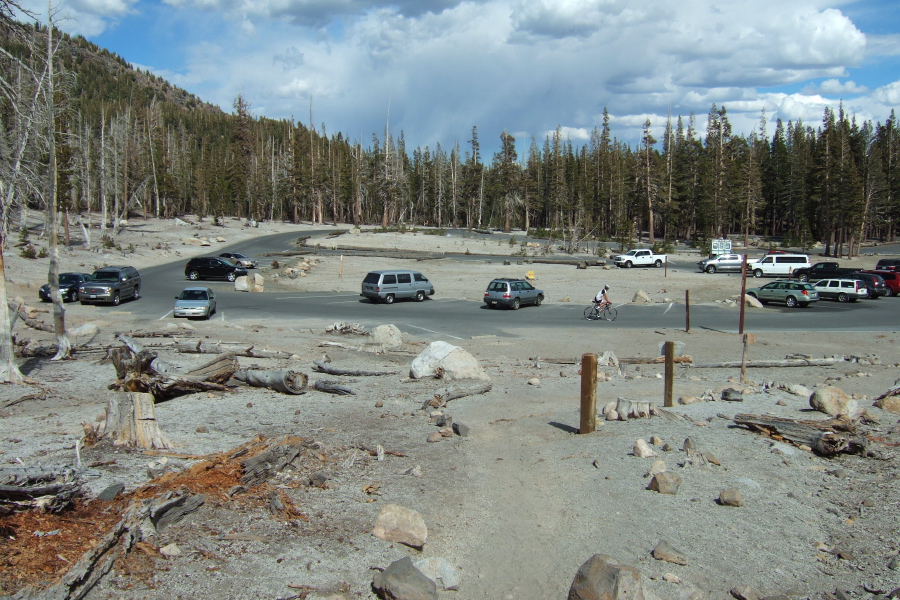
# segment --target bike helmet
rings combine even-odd
[[[604,286],[604,291],[609,291],[610,287],[607,285]]]

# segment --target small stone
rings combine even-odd
[[[312,474],[309,478],[309,485],[312,487],[324,487],[329,478],[327,474],[321,471]]]
[[[443,437],[440,432],[434,432],[428,436],[426,441],[430,443],[440,442],[443,438]]]
[[[440,557],[429,557],[418,561],[414,564],[424,575],[434,582],[440,589],[449,590],[458,590],[460,585],[460,575],[457,567]]]
[[[702,401],[701,399],[694,396],[683,396],[678,398],[678,405],[688,405]]]
[[[644,477],[652,477],[656,475],[667,471],[667,466],[664,460],[660,460],[654,461],[649,470],[645,473]]]
[[[737,600],[762,600],[762,594],[750,586],[738,586],[730,589],[730,594]]]
[[[633,455],[640,458],[646,458],[658,456],[654,450],[650,448],[646,441],[642,439],[639,439],[635,441],[633,448]]]
[[[721,462],[710,452],[705,452],[701,455],[710,463],[717,466],[721,466]]]
[[[871,498],[867,498],[863,500],[862,504],[864,507],[868,507],[870,508],[875,506],[876,505],[875,501]]]
[[[781,406],[785,406],[787,405],[785,401],[781,400],[778,400],[776,403],[776,405]]]
[[[377,408],[381,408],[384,406],[384,402],[382,401],[378,401],[375,403],[375,407]]]
[[[667,573],[663,575],[663,580],[670,583],[674,583],[679,584],[682,580],[676,575],[672,573]]]
[[[97,497],[99,500],[110,501],[117,497],[121,493],[124,491],[125,487],[124,483],[116,483],[109,486],[102,491]]]
[[[205,426],[201,425],[196,428],[196,433],[208,433],[208,428]]]
[[[455,434],[461,437],[468,437],[470,430],[469,426],[455,421],[452,425],[452,429]]]
[[[606,415],[606,420],[609,421],[614,421],[618,420],[618,415],[617,411],[613,410],[610,410]]]
[[[691,452],[696,451],[696,446],[691,438],[686,438],[683,444],[682,450],[685,452]]]
[[[900,571],[900,557],[895,556],[888,564],[888,568],[895,571]]]
[[[420,548],[424,545],[427,539],[427,528],[421,514],[416,511],[394,504],[388,504],[382,508],[376,520],[373,530],[373,535],[382,540],[401,543],[411,547]]]
[[[722,391],[721,398],[725,401],[739,402],[743,402],[743,393],[737,389],[731,388],[727,388]]]
[[[662,447],[661,449],[665,452],[669,452],[674,450],[673,446],[669,443],[665,443]]]
[[[718,503],[723,506],[730,506],[739,507],[743,505],[743,499],[739,490],[735,488],[726,488],[719,493]]]
[[[540,385],[540,379],[538,378],[532,378],[528,380],[527,384],[529,385],[536,386]]]
[[[160,548],[159,551],[162,556],[169,558],[180,556],[182,553],[179,547],[174,543],[172,543],[167,545]]]
[[[604,406],[601,412],[602,412],[603,415],[607,415],[611,412],[614,411],[617,404],[615,401],[611,401],[604,405]]]
[[[436,584],[413,565],[411,558],[407,556],[392,563],[382,572],[376,572],[373,578],[372,586],[380,592],[380,597],[401,600],[437,600],[438,596]]]
[[[659,446],[663,444],[663,440],[659,436],[653,435],[650,439],[650,444],[651,444],[655,446]]]
[[[670,543],[666,541],[660,541],[652,551],[652,555],[655,559],[681,565],[688,565],[687,561],[681,553],[672,547]]]
[[[647,489],[653,491],[663,494],[673,495],[677,493],[678,489],[682,482],[681,476],[675,473],[669,472],[663,472],[655,475],[652,479]]]

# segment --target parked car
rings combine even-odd
[[[895,296],[900,295],[900,272],[870,270],[872,271],[862,271],[862,273],[871,273],[879,275],[884,280],[885,286],[885,296]]]
[[[82,283],[90,278],[90,274],[84,273],[60,273],[58,277],[59,289],[63,302],[68,301],[78,301],[78,289],[81,283]],[[49,302],[52,300],[49,282],[39,288],[39,296],[42,302]]]
[[[210,288],[204,287],[187,287],[175,299],[173,314],[174,317],[199,318],[208,318],[216,312],[216,298],[214,293]]]
[[[748,273],[752,271],[753,275],[758,278],[764,276],[792,276],[793,271],[798,269],[809,268],[809,256],[801,254],[769,254],[748,265]]]
[[[868,293],[867,289],[862,281],[854,279],[826,279],[818,281],[814,284],[820,298],[827,299],[832,299],[842,302],[856,302],[858,299],[867,297]]]
[[[210,278],[223,278],[232,282],[241,276],[248,276],[248,271],[244,268],[239,266],[228,259],[216,257],[199,257],[190,259],[185,268],[185,276],[189,279],[193,281]]]
[[[846,277],[863,281],[866,286],[868,294],[867,297],[870,299],[877,299],[887,294],[887,288],[884,279],[878,274],[856,272],[845,276]]]
[[[785,303],[790,308],[798,306],[802,308],[808,307],[810,303],[818,301],[820,297],[815,287],[808,283],[778,280],[759,287],[747,289],[746,294],[759,300],[762,305],[771,302]]]
[[[395,299],[412,298],[419,302],[424,301],[426,297],[434,295],[435,291],[433,284],[420,272],[405,270],[370,271],[365,277],[361,285],[361,296],[368,298],[373,303],[383,301],[388,304],[392,304]]]
[[[838,262],[829,261],[818,262],[807,268],[802,268],[794,269],[791,276],[802,281],[817,281],[826,278],[841,278],[859,272],[860,268],[845,268],[840,267]]]
[[[220,253],[219,257],[226,258],[238,265],[245,268],[250,269],[258,267],[258,261],[239,253],[233,252]]]
[[[633,249],[622,255],[616,255],[612,257],[613,263],[618,267],[631,268],[635,266],[645,266],[662,267],[667,260],[666,254],[654,254],[652,250],[646,249]]]
[[[111,266],[96,270],[91,274],[90,278],[79,285],[78,292],[78,297],[81,304],[100,303],[109,303],[118,306],[122,300],[130,298],[136,300],[140,298],[141,280],[139,272],[132,266]]]
[[[735,271],[740,272],[742,268],[744,257],[742,254],[721,254],[699,261],[697,264],[700,270],[711,274],[720,271]]]
[[[533,304],[538,307],[544,301],[544,291],[536,288],[527,279],[505,278],[496,278],[489,283],[484,294],[484,301],[490,309],[503,306],[516,310],[523,304]]]
[[[875,270],[900,271],[900,258],[884,258],[886,259],[881,259],[876,263]]]

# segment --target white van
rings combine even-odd
[[[790,277],[794,270],[802,268],[810,268],[810,263],[808,255],[796,254],[769,254],[748,266],[748,271],[751,271],[755,277],[769,276],[786,276]]]

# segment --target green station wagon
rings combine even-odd
[[[778,280],[759,287],[748,289],[746,294],[757,299],[762,304],[773,302],[783,303],[792,308],[798,306],[802,308],[808,307],[811,302],[819,301],[819,295],[817,290],[812,284],[799,282]]]

